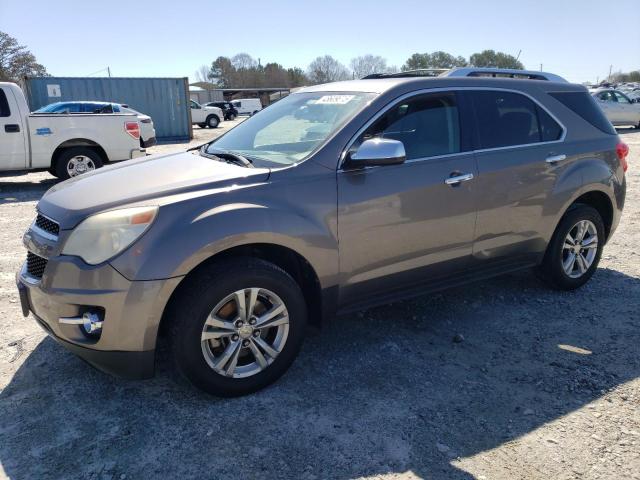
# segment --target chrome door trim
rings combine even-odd
[[[416,90],[402,95],[392,100],[379,111],[362,126],[350,139],[340,155],[340,159],[337,171],[346,171],[342,169],[347,153],[360,135],[378,119],[399,102],[411,97],[432,93],[439,93],[463,91],[497,91],[514,93],[522,95],[530,99],[536,105],[543,110],[555,121],[560,125],[562,132],[561,136],[558,140],[491,148],[483,149],[478,149],[448,154],[429,157],[424,157],[408,160],[403,163],[409,163],[466,154],[478,153],[536,146],[561,143],[565,140],[567,133],[567,129],[563,123],[547,108],[536,99],[527,93],[519,90],[505,88],[491,87],[441,87]],[[379,168],[382,166],[371,166],[367,168]]]

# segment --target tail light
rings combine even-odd
[[[629,147],[624,142],[620,141],[616,147],[616,153],[623,171],[626,172],[628,168],[628,164],[626,158],[629,152]]]
[[[140,127],[138,123],[139,122],[125,122],[125,129],[126,133],[127,133],[135,139],[139,139],[140,137]]]

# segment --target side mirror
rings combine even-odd
[[[397,140],[382,138],[372,138],[364,141],[357,150],[350,155],[349,162],[350,166],[354,167],[363,166],[373,166],[390,165],[403,163],[406,159],[406,154],[404,146],[402,142]]]

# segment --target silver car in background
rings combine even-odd
[[[633,126],[640,129],[640,104],[635,101],[622,92],[618,90],[607,88],[599,88],[590,91],[600,106],[611,123],[615,126]]]

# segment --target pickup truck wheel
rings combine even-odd
[[[219,124],[220,123],[219,119],[216,115],[212,115],[207,118],[207,126],[210,128],[216,128]]]
[[[198,123],[197,125],[201,128],[203,129],[207,127],[208,126],[204,123]]]
[[[103,166],[102,160],[99,154],[94,150],[84,147],[74,147],[62,151],[57,157],[55,161],[54,174],[58,178],[63,180],[80,175],[87,172],[92,171]]]
[[[275,265],[262,260],[246,257],[222,261],[189,279],[173,303],[169,314],[170,328],[170,340],[175,361],[180,372],[197,387],[211,394],[228,397],[244,395],[258,390],[272,383],[285,373],[296,357],[303,341],[307,317],[306,305],[301,289],[291,276]]]
[[[561,220],[547,248],[543,262],[539,269],[539,274],[551,287],[561,290],[573,290],[585,284],[591,277],[597,268],[605,240],[605,232],[603,220],[598,211],[588,205],[578,205],[569,210]]]
[[[236,115],[232,113],[228,115],[228,120],[230,121],[234,121],[236,119]]]

